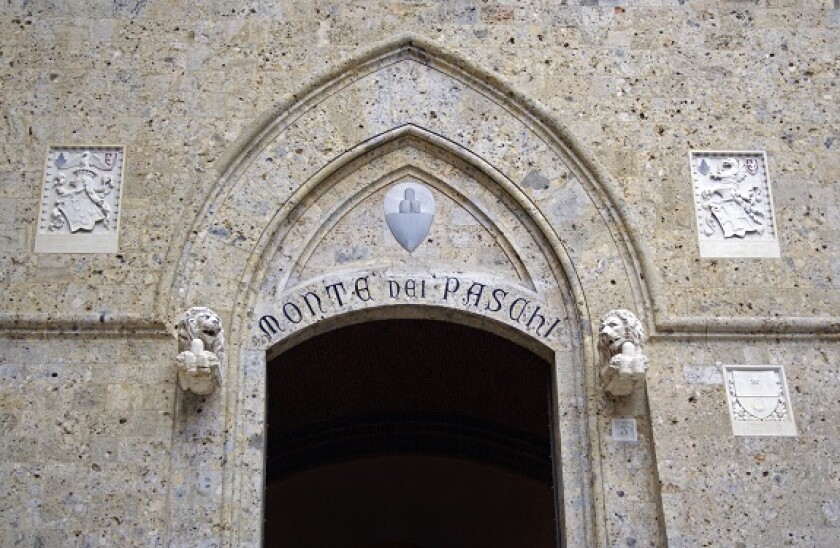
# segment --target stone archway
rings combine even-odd
[[[545,248],[539,217],[526,212],[521,198],[504,191],[487,173],[444,146],[422,129],[410,126],[387,133],[376,148],[369,146],[311,188],[284,216],[273,237],[276,251],[265,262],[265,273],[250,305],[252,336],[247,345],[257,354],[269,346],[276,347],[299,332],[331,328],[343,322],[392,317],[453,317],[524,341],[527,346],[545,346],[553,353],[556,365],[558,417],[579,417],[579,399],[574,395],[584,393],[587,380],[574,293],[555,254]],[[407,178],[430,189],[439,208],[425,244],[411,255],[390,240],[385,230],[381,210],[385,191]],[[591,472],[591,461],[572,457],[589,452],[586,433],[576,419],[556,421],[556,438],[564,440],[558,460],[565,483],[562,513],[577,525],[574,534],[586,534],[587,508],[575,503],[589,490],[587,479]],[[245,381],[258,402],[265,397],[262,381],[253,376]],[[458,237],[458,242],[439,243],[449,237]],[[247,469],[257,469],[260,463],[254,462]]]
[[[630,307],[643,316],[647,308],[636,255],[592,163],[576,153],[566,132],[548,124],[543,115],[487,76],[412,38],[389,44],[319,83],[254,134],[208,193],[197,220],[180,250],[164,296],[174,310],[193,304],[208,304],[221,310],[230,328],[230,351],[224,391],[203,402],[184,397],[179,405],[173,465],[177,480],[172,493],[190,488],[205,496],[206,506],[197,510],[222,541],[235,545],[259,544],[262,496],[266,351],[303,332],[312,335],[345,322],[392,317],[457,318],[554,353],[559,472],[564,477],[563,508],[570,546],[600,545],[624,529],[655,530],[659,503],[648,487],[656,480],[649,446],[632,459],[605,457],[607,422],[598,415],[610,406],[597,385],[592,335],[598,317],[613,307]],[[389,187],[409,179],[429,189],[442,207],[426,243],[411,254],[394,245],[383,231],[382,198]],[[618,495],[603,486],[631,475],[635,477]],[[616,511],[627,494],[641,512]],[[630,408],[645,409],[643,393]],[[206,466],[195,471],[196,454]]]

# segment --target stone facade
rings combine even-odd
[[[837,468],[840,365],[840,255],[832,244],[840,231],[838,94],[840,9],[833,0],[666,2],[382,1],[380,2],[12,2],[0,7],[0,212],[0,487],[0,546],[256,546],[260,544],[266,359],[326,329],[370,319],[426,317],[480,326],[531,348],[555,362],[555,431],[567,546],[829,546],[840,536],[840,477]],[[779,258],[701,258],[694,151],[762,151]],[[36,253],[46,203],[44,166],[50,151],[88,148],[121,153],[117,250],[72,248],[73,238],[89,236],[84,226],[66,235],[67,252]],[[798,436],[733,436],[721,365],[783,365]],[[173,324],[192,306],[210,306],[223,321],[226,343],[218,388],[205,397],[179,389]],[[598,350],[600,319],[616,308],[634,311],[647,332],[645,378],[624,396],[605,393]],[[410,252],[393,238],[383,205],[390,188],[410,181],[431,193],[435,215],[424,241]],[[637,442],[612,439],[614,418],[636,418]],[[96,200],[81,205],[98,217]],[[715,205],[732,198],[720,190]]]

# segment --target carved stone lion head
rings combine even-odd
[[[189,350],[192,339],[199,339],[203,341],[205,349],[216,354],[221,360],[224,352],[224,336],[222,323],[220,317],[208,307],[192,307],[182,315],[176,327],[179,348],[180,352]]]
[[[621,351],[624,342],[631,342],[638,348],[644,340],[644,330],[642,324],[632,312],[624,309],[617,309],[609,312],[602,317],[599,332],[599,350],[603,359],[609,360],[610,357]]]

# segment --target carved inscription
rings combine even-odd
[[[539,302],[531,295],[521,294],[514,288],[475,280],[459,275],[430,275],[426,277],[401,277],[369,273],[340,280],[331,280],[290,292],[278,303],[273,312],[259,316],[256,327],[271,340],[295,329],[298,324],[314,322],[339,312],[361,306],[378,305],[386,306],[401,303],[411,303],[447,306],[490,316],[509,324],[513,324],[539,338],[547,339],[556,334],[561,318],[551,315],[544,304]]]
[[[637,426],[636,419],[632,418],[614,418],[611,423],[612,431],[612,438],[614,442],[636,443],[638,440]]]

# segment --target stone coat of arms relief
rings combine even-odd
[[[35,245],[35,252],[117,252],[118,221],[123,163],[123,149],[119,147],[54,147],[48,152],[39,223]]]
[[[776,257],[780,255],[768,178],[766,155],[762,152],[692,152],[690,158],[696,209],[700,253],[702,257]]]
[[[52,181],[56,205],[50,215],[50,231],[59,231],[66,226],[72,234],[82,230],[92,231],[98,221],[107,229],[110,225],[112,209],[105,199],[114,189],[114,183],[110,171],[114,168],[115,153],[96,154],[84,150],[70,163],[62,153],[55,161],[56,167],[69,170],[69,174],[61,171]]]
[[[384,207],[387,224],[392,234],[399,244],[407,251],[411,253],[421,244],[428,234],[434,219],[435,207],[434,197],[429,189],[418,181],[411,180],[401,182],[393,186],[385,196]]]
[[[771,365],[763,366],[731,366],[722,366],[731,422],[734,435],[757,436],[797,436],[797,431],[790,403],[790,398],[783,367]]]

